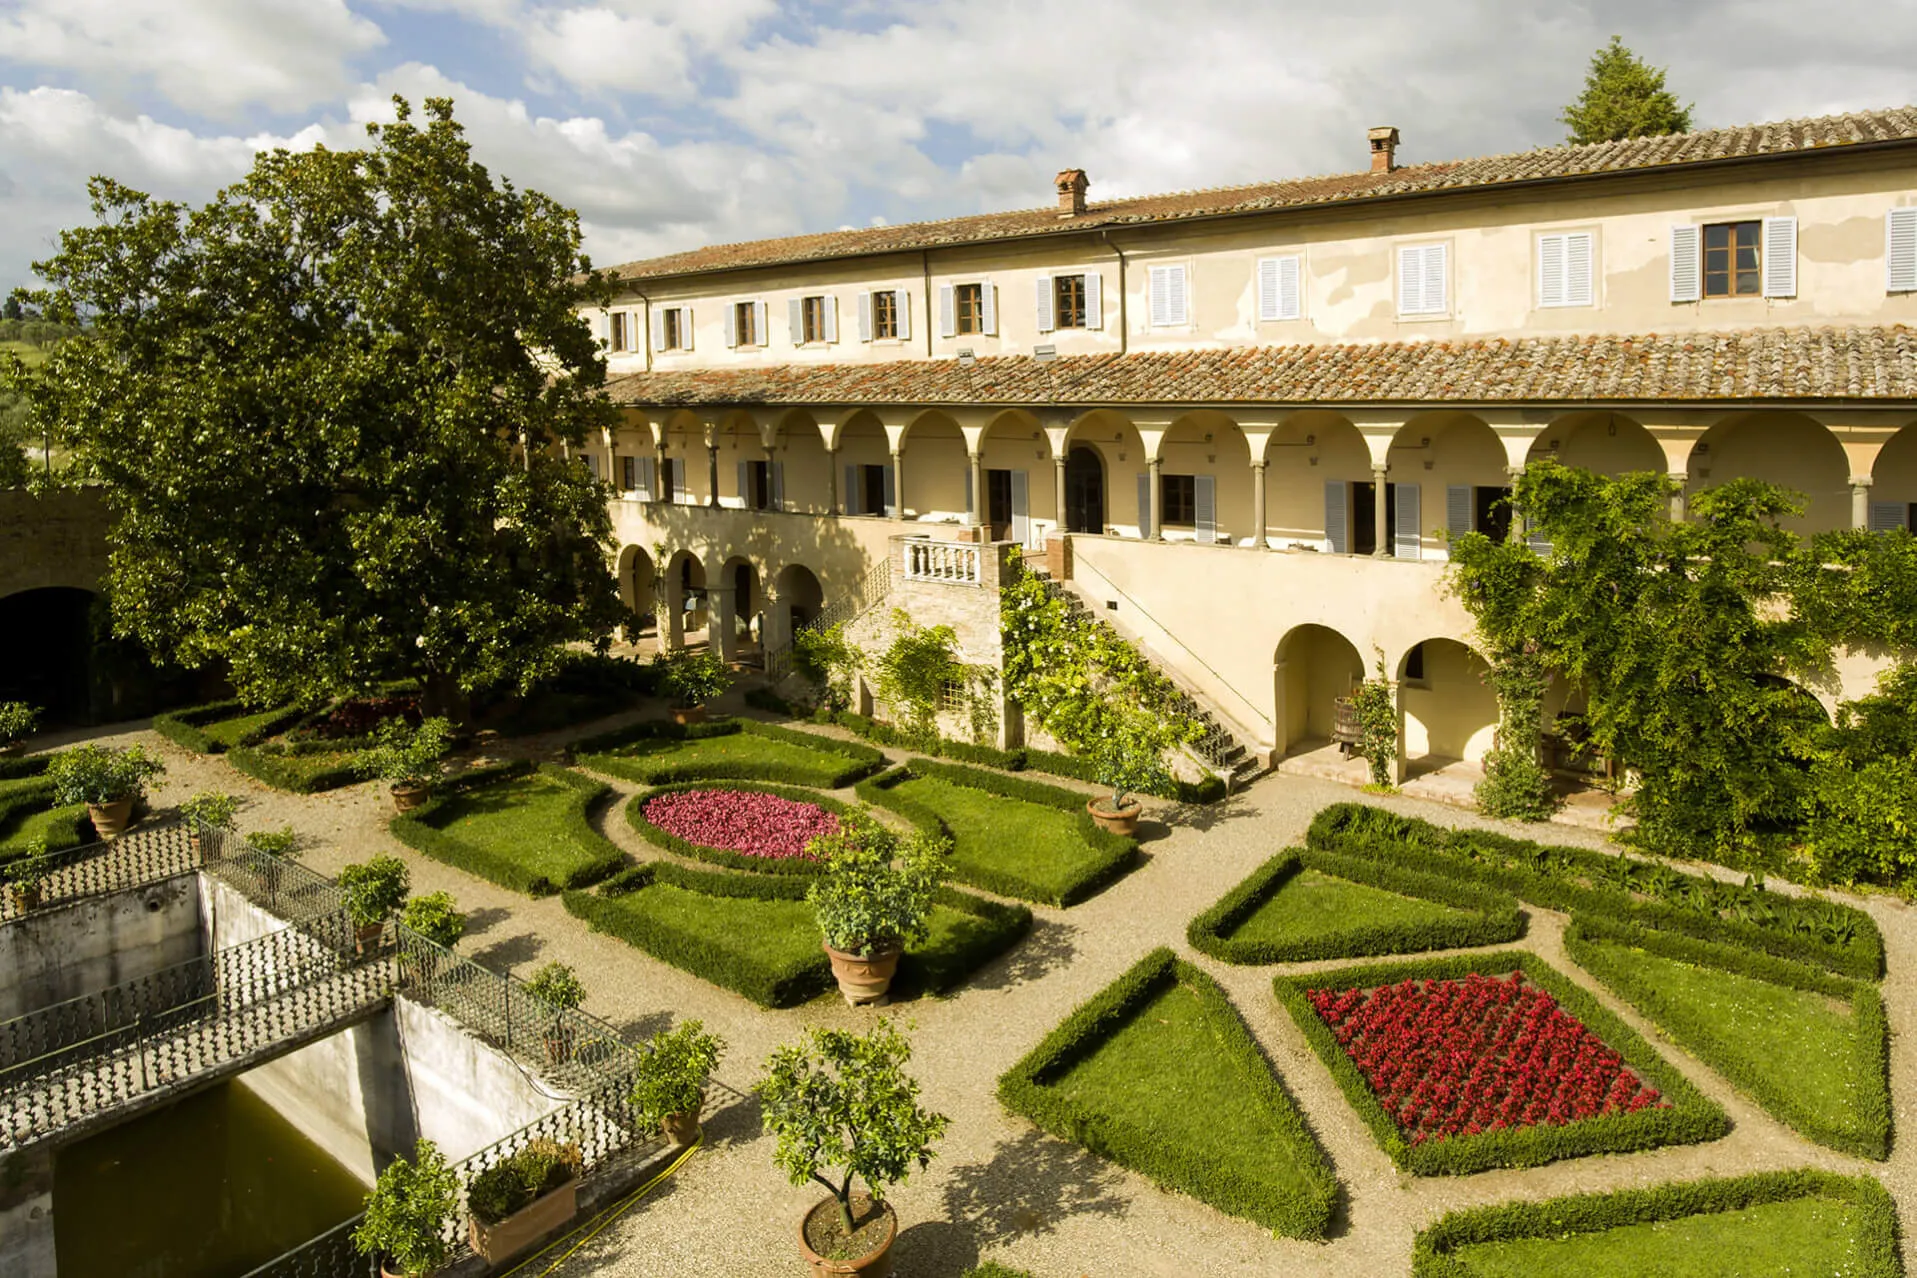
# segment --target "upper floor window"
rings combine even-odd
[[[1095,272],[1039,277],[1036,282],[1036,326],[1040,333],[1061,329],[1095,329],[1102,326],[1101,277]]]
[[[838,338],[836,300],[833,295],[813,295],[789,300],[789,322],[794,345],[836,342]]]
[[[1786,216],[1671,227],[1671,301],[1692,303],[1702,299],[1746,297],[1791,298],[1796,292],[1797,219]]]
[[[995,335],[997,330],[996,319],[996,292],[989,280],[941,285],[939,293],[939,316],[941,332],[946,337],[966,335]]]
[[[1917,206],[1889,209],[1886,214],[1886,289],[1891,293],[1917,292]]]
[[[882,291],[872,295],[872,334],[875,339],[897,339],[899,335],[898,295],[896,291]]]
[[[955,296],[957,335],[984,334],[984,285],[977,283],[956,285]]]
[[[764,330],[764,303],[756,301],[741,301],[733,304],[728,315],[728,345],[734,347],[763,345],[765,341]]]
[[[1708,297],[1761,296],[1760,251],[1761,224],[1755,220],[1710,224],[1703,227],[1703,296]]]
[[[1300,319],[1302,315],[1301,260],[1300,255],[1292,255],[1260,259],[1257,263],[1257,297],[1259,322],[1269,322]]]
[[[882,290],[859,294],[858,302],[859,336],[862,341],[885,340],[905,340],[911,336],[910,294],[904,290]]]
[[[683,351],[692,349],[692,311],[689,306],[657,308],[653,314],[653,338],[655,349],[663,351]]]
[[[1185,264],[1149,266],[1148,272],[1149,321],[1153,327],[1183,326],[1189,323],[1187,276]]]
[[[1593,246],[1595,237],[1589,231],[1540,235],[1537,239],[1538,306],[1542,308],[1587,307],[1594,304]]]
[[[1398,311],[1401,316],[1441,316],[1449,313],[1448,280],[1448,243],[1399,247],[1398,271]]]
[[[609,337],[609,347],[612,352],[623,352],[630,348],[628,328],[629,316],[624,311],[615,311],[610,314]]]

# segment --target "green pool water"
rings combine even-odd
[[[227,1083],[73,1145],[57,1154],[53,1200],[58,1270],[61,1278],[235,1278],[360,1212],[366,1186],[242,1083]]]

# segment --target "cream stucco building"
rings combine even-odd
[[[1905,109],[1401,168],[1395,128],[1352,141],[1370,168],[1344,175],[1098,203],[1078,170],[1059,174],[1055,207],[715,247],[619,267],[614,309],[590,315],[606,343],[625,424],[590,455],[614,488],[622,583],[642,610],[657,593],[664,637],[680,642],[688,619],[730,650],[750,616],[771,651],[829,604],[854,612],[884,593],[877,564],[970,586],[979,542],[1014,541],[1043,556],[1103,616],[1140,641],[1255,752],[1283,757],[1329,736],[1334,703],[1379,655],[1400,688],[1408,759],[1474,758],[1488,748],[1495,710],[1465,612],[1441,589],[1448,533],[1512,530],[1503,499],[1515,473],[1539,456],[1608,473],[1665,471],[1690,493],[1739,475],[1779,481],[1806,495],[1802,529],[1910,527],[1917,500],[1917,161],[1917,109]],[[1825,700],[1865,691],[1872,669],[1859,661]]]

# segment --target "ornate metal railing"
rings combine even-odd
[[[975,543],[967,543],[924,540],[906,540],[905,544],[905,580],[971,586],[979,586],[981,582],[981,546]]]
[[[353,1245],[352,1236],[364,1218],[362,1213],[247,1272],[242,1278],[377,1278],[380,1272],[376,1258],[361,1255]]]
[[[827,606],[801,629],[824,631],[835,625],[851,623],[882,601],[891,591],[892,567],[889,556],[878,560],[851,594]],[[764,668],[769,681],[776,684],[792,672],[794,657],[794,643],[789,639],[778,646],[767,650],[764,655]]]
[[[345,894],[336,882],[294,861],[255,848],[232,831],[202,826],[196,833],[202,868],[264,909],[298,927],[307,920],[335,916],[345,909]]]
[[[0,921],[12,920],[36,909],[45,909],[81,898],[134,889],[194,871],[200,861],[185,829],[176,823],[135,829],[110,841],[91,843],[41,858],[43,876],[30,892],[11,884],[0,895]]]

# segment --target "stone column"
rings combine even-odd
[[[670,481],[669,462],[666,444],[662,439],[656,446],[654,489],[648,496],[655,501],[661,500],[666,492]]]
[[[967,514],[968,525],[975,529],[983,527],[985,521],[982,515],[986,505],[983,489],[983,477],[984,473],[981,454],[974,452],[969,454],[968,463],[970,471],[970,497]]]
[[[1874,477],[1867,475],[1850,477],[1850,482],[1852,497],[1852,527],[1857,530],[1868,530],[1870,526],[1870,494]]]
[[[903,522],[906,507],[903,468],[903,449],[892,451],[891,455],[894,477],[894,489],[895,505],[893,518]]]
[[[730,585],[715,585],[708,583],[707,591],[709,651],[719,655],[728,663],[736,660],[738,648],[735,620],[735,592]]]
[[[1387,463],[1374,463],[1372,467],[1374,494],[1374,559],[1387,557],[1390,547],[1387,513],[1386,481]]]
[[[1689,477],[1687,472],[1668,472],[1668,478],[1676,485],[1670,501],[1670,518],[1673,523],[1685,522],[1686,517],[1686,503],[1685,490]]]
[[[768,444],[764,448],[767,471],[768,509],[779,512],[784,508],[780,493],[774,478],[777,464],[775,446]]]
[[[718,492],[719,484],[719,450],[716,440],[707,443],[708,459],[709,489],[708,506],[716,508],[721,505]]]
[[[838,516],[842,513],[837,486],[839,469],[838,459],[839,451],[838,447],[827,448],[826,506],[828,515]]]
[[[1067,497],[1066,460],[1063,456],[1054,457],[1055,483],[1055,511],[1056,533],[1061,534],[1067,531],[1066,508]]]
[[[1162,541],[1162,505],[1161,460],[1155,456],[1148,459],[1148,528],[1141,528],[1141,536],[1153,541]]]
[[[1514,504],[1506,541],[1515,544],[1525,541],[1529,533],[1529,522]],[[1524,466],[1507,466],[1506,473],[1508,484],[1515,499],[1519,482],[1525,472]]]
[[[1261,458],[1251,461],[1253,497],[1253,547],[1259,550],[1269,550],[1267,527],[1266,461]]]

